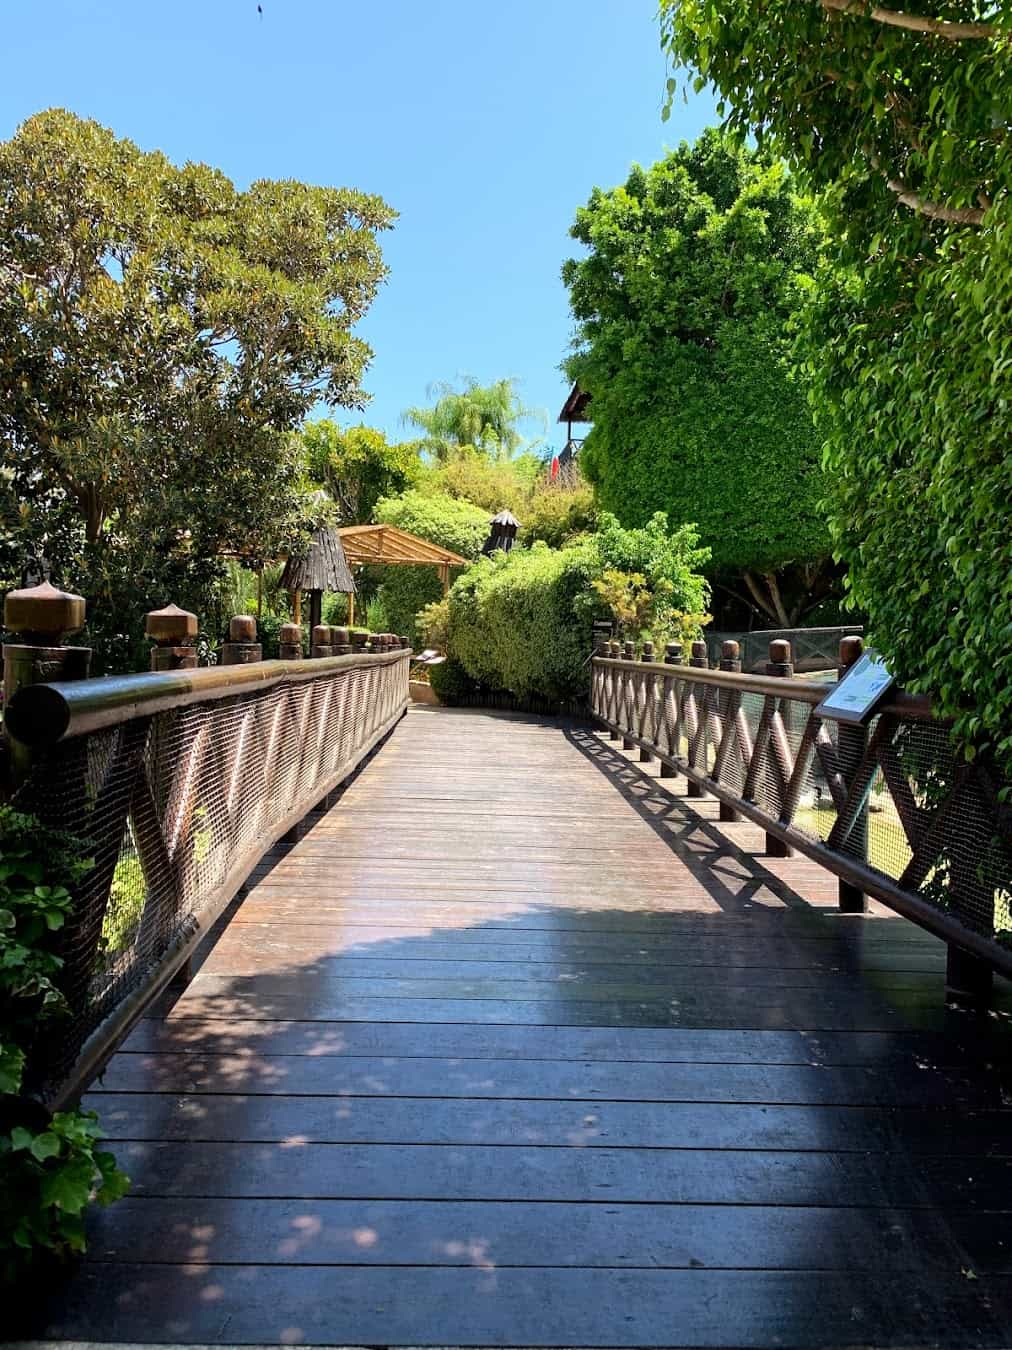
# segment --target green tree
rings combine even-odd
[[[359,381],[371,352],[352,332],[385,275],[376,236],[394,216],[378,197],[293,182],[257,181],[242,193],[220,172],[198,163],[180,167],[67,112],[53,110],[31,118],[0,149],[0,512],[19,532],[14,552],[44,548],[61,564],[61,579],[82,589],[92,602],[92,617],[128,627],[136,609],[171,598],[190,603],[216,577],[222,552],[271,557],[307,519],[299,448],[290,434],[317,400],[357,407],[365,400]]]
[[[1006,423],[1012,392],[1012,183],[1010,18],[1007,8],[964,0],[947,0],[928,14],[841,0],[802,5],[774,0],[743,6],[727,0],[663,0],[662,40],[675,61],[690,67],[697,85],[709,80],[723,97],[726,122],[735,132],[766,136],[825,197],[837,248],[835,269],[812,308],[806,354],[826,453],[829,511],[836,550],[847,563],[849,595],[870,617],[870,636],[906,687],[931,693],[941,713],[953,716],[970,752],[988,745],[1012,762],[1012,559],[1007,516],[1012,480]]]
[[[378,504],[375,515],[378,522],[394,525],[471,560],[478,558],[489,531],[489,513],[468,502],[442,495],[410,490],[397,497],[383,500]],[[414,636],[416,615],[425,606],[440,599],[443,593],[438,570],[435,566],[408,565],[383,567],[379,595],[389,626],[399,634]]]
[[[519,430],[519,424],[536,415],[533,410],[524,406],[519,397],[514,378],[504,378],[485,386],[468,377],[460,390],[445,381],[431,386],[428,394],[437,398],[432,407],[410,407],[403,415],[404,422],[422,432],[424,447],[438,463],[445,460],[461,447],[473,447],[492,459],[510,459],[521,448],[524,439]]]
[[[645,600],[640,616],[656,624],[656,637],[686,614],[699,615],[706,605],[709,590],[699,570],[708,560],[707,550],[699,548],[695,527],[686,525],[670,532],[665,516],[658,512],[643,528],[624,529],[613,515],[603,514],[597,534],[579,539],[561,549],[552,549],[542,542],[482,559],[455,582],[449,596],[449,652],[471,678],[493,689],[505,689],[521,697],[533,694],[562,699],[580,697],[587,688],[587,657],[592,645],[592,619],[610,614],[608,599],[594,582],[634,573]]]
[[[371,523],[378,500],[401,493],[417,481],[421,468],[418,442],[390,443],[382,432],[365,426],[342,429],[332,421],[324,419],[307,423],[301,433],[310,475],[324,487],[337,506],[341,524]]]
[[[791,372],[789,330],[811,287],[824,235],[814,205],[800,196],[782,164],[709,131],[693,146],[684,145],[648,170],[635,167],[623,185],[607,192],[595,189],[570,232],[589,252],[562,268],[577,326],[575,351],[566,363],[567,373],[592,395],[594,424],[581,457],[582,469],[596,486],[600,504],[628,523],[643,523],[660,508],[673,520],[694,520],[718,573],[735,575],[774,624],[792,625],[825,596],[832,584],[829,535],[817,507],[824,487],[805,381]]]

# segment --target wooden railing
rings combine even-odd
[[[72,1009],[38,1045],[33,1064],[35,1088],[54,1105],[67,1100],[86,1082],[134,1020],[184,967],[199,941],[237,893],[266,852],[341,784],[394,726],[407,708],[410,652],[400,639],[383,639],[374,651],[196,669],[188,668],[117,677],[30,684],[15,692],[6,711],[6,728],[19,780],[14,801],[46,824],[82,838],[95,863],[76,893],[73,917],[62,935],[61,985]]]
[[[984,760],[966,761],[953,745],[948,724],[933,718],[929,701],[897,693],[866,727],[843,726],[814,712],[829,686],[794,677],[787,642],[771,642],[766,675],[741,674],[735,643],[726,643],[720,669],[709,670],[705,644],[698,642],[685,665],[680,644],[670,644],[663,663],[655,662],[649,642],[638,656],[631,644],[600,647],[592,662],[591,711],[626,748],[639,747],[642,759],[659,758],[662,775],[685,774],[691,795],[717,797],[723,821],[745,817],[765,829],[767,852],[782,857],[795,848],[839,876],[841,908],[859,911],[870,894],[949,943],[948,985],[953,994],[979,999],[987,993],[993,969],[1012,976],[1012,809],[1002,801],[1003,782]],[[842,643],[842,669],[860,654],[860,638]]]

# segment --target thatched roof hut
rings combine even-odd
[[[282,586],[291,591],[328,591],[355,594],[356,586],[346,559],[339,532],[336,528],[321,527],[313,535],[306,553],[300,557],[290,556],[286,562],[282,578]]]

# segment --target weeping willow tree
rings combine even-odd
[[[436,400],[431,407],[410,407],[403,414],[403,422],[422,433],[423,448],[439,463],[446,463],[459,448],[473,447],[495,460],[509,460],[525,443],[518,424],[539,415],[520,401],[514,378],[501,379],[485,386],[469,376],[459,389],[447,381],[430,385],[427,394]]]

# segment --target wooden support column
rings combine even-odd
[[[632,673],[624,670],[622,674],[623,688],[623,696],[621,703],[623,715],[627,713],[629,705],[629,695],[635,692]],[[634,661],[636,656],[634,643],[630,640],[624,643],[623,652],[623,659],[627,661]],[[635,748],[635,742],[626,735],[623,735],[622,748],[626,750]]]
[[[302,634],[301,628],[298,624],[291,623],[281,625],[279,636],[279,658],[288,661],[303,659]]]
[[[29,685],[84,679],[88,676],[92,652],[90,648],[63,646],[65,637],[80,630],[85,624],[86,608],[84,597],[60,591],[46,581],[37,586],[8,592],[4,604],[4,627],[20,641],[4,644],[4,708],[8,707],[16,692]],[[9,735],[10,763],[13,785],[17,786],[27,778],[31,768],[32,750]]]
[[[666,645],[664,660],[664,665],[679,666],[683,663],[683,645],[679,642],[671,642]],[[662,761],[660,768],[660,776],[664,778],[675,777],[677,773],[676,769],[671,765]],[[664,698],[665,704],[664,715],[667,716],[667,689],[665,688]]]
[[[333,655],[330,626],[318,623],[311,629],[311,643],[310,656],[317,659]]]
[[[262,661],[262,646],[257,640],[257,630],[255,617],[247,615],[238,615],[230,620],[228,640],[222,644],[221,665],[233,665],[255,663]]]
[[[689,689],[696,705],[699,728],[698,735],[701,748],[702,746],[705,765],[706,725],[706,699],[705,686],[699,686],[704,691],[697,697],[694,692],[694,686],[690,685]],[[691,643],[690,667],[701,669],[708,669],[708,656],[705,641],[696,640]],[[687,797],[699,799],[708,796],[704,787],[690,778],[687,783]],[[690,763],[692,758],[690,750]]]
[[[857,771],[867,748],[868,736],[866,727],[838,723],[838,753],[841,772],[848,786]],[[869,830],[869,805],[867,795],[848,838],[848,852],[852,847],[862,862],[868,861]],[[838,884],[838,904],[841,911],[847,913],[865,913],[868,906],[867,896],[861,889],[841,879]],[[863,653],[863,638],[855,635],[840,639],[837,678],[841,679]]]
[[[651,677],[644,673],[643,680],[643,706],[645,711],[649,700],[655,696]],[[654,647],[652,641],[644,641],[641,653],[641,663],[652,663],[654,659]],[[648,749],[641,747],[639,757],[640,762],[650,762],[653,758],[652,752]],[[640,730],[643,735],[643,727],[647,720],[645,715],[641,722]]]
[[[162,609],[149,612],[145,619],[145,633],[154,643],[150,653],[150,670],[155,671],[167,671],[196,668],[198,663],[194,642],[198,629],[197,616],[171,604]]]
[[[721,723],[726,735],[740,705],[740,695],[730,690],[720,692],[718,703],[721,714]],[[731,673],[741,673],[740,647],[738,641],[726,640],[722,645],[719,669]],[[741,820],[740,812],[730,805],[721,801],[719,807],[719,821],[732,824]]]
[[[613,639],[607,643],[607,652],[609,659],[616,660],[621,657],[622,651],[620,642]],[[615,730],[609,730],[609,740],[616,741],[621,739],[620,733]],[[620,673],[612,670],[613,687],[619,684],[621,677]],[[614,709],[617,715],[619,705],[616,697]]]
[[[790,642],[783,639],[775,639],[769,643],[769,659],[766,666],[766,675],[775,677],[791,678],[794,672]],[[795,855],[792,847],[777,837],[766,833],[766,854],[771,857],[787,858]],[[773,714],[777,711],[774,705]],[[774,753],[771,747],[770,754]]]

